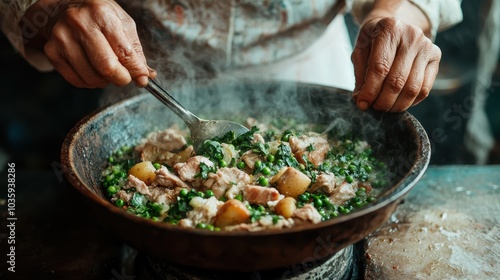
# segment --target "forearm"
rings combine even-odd
[[[392,17],[397,17],[402,21],[421,27],[428,37],[430,31],[430,38],[434,39],[437,33],[446,29],[458,23],[462,20],[461,0],[406,0],[407,4],[413,4],[413,6],[410,5],[398,6],[398,2],[402,1],[388,0],[346,0],[348,10],[354,17],[356,21],[360,24],[364,21],[374,8],[376,3],[377,7],[387,11]],[[426,26],[420,26],[421,12],[425,16],[428,21],[430,30],[426,30]],[[401,13],[407,8],[416,11],[416,16],[413,12],[405,14]],[[376,11],[378,13],[383,11]]]

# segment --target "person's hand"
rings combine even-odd
[[[424,33],[418,26],[406,23],[394,17],[380,16],[373,16],[365,19],[361,26],[357,41],[351,58],[354,66],[355,78],[355,87],[353,96],[359,109],[365,110],[371,107],[376,110],[387,112],[398,112],[405,111],[410,107],[417,104],[427,97],[432,87],[438,72],[441,55],[441,51]]]
[[[134,20],[113,0],[72,0],[68,1],[48,0],[40,0],[29,9],[24,17],[35,17],[40,10],[49,7],[57,13],[48,17],[47,23],[39,33],[43,38],[43,49],[47,57],[56,70],[69,82],[75,86],[87,88],[105,87],[110,83],[120,86],[128,85],[132,80],[139,86],[145,86],[150,78],[156,77],[156,72],[148,66],[138,36]]]

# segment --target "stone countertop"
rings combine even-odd
[[[431,166],[420,181],[411,191],[388,222],[366,239],[366,279],[498,279],[500,252],[499,216],[500,212],[500,166]]]

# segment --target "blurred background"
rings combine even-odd
[[[7,162],[15,162],[18,170],[49,170],[59,162],[60,149],[65,136],[80,119],[98,108],[98,100],[102,89],[79,89],[69,85],[57,72],[41,73],[34,69],[16,54],[3,33],[0,37],[0,66],[2,75],[0,75],[0,171],[4,170]],[[410,110],[425,127],[433,143],[431,164],[475,164],[474,157],[464,148],[464,133],[471,109],[465,102],[474,90],[480,50],[478,46],[478,37],[484,27],[484,21],[488,8],[485,1],[464,0],[462,6],[464,13],[464,22],[438,35],[435,43],[442,49],[443,55],[440,73],[430,97],[420,104]],[[500,68],[497,60],[497,66],[492,78],[491,86],[485,88],[487,99],[485,109],[489,122],[489,126],[495,139],[495,146],[488,152],[487,164],[500,164]],[[346,19],[353,38],[357,29],[348,15]]]

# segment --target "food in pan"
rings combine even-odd
[[[187,132],[174,126],[162,131],[153,132],[135,147],[123,147],[112,154],[108,160],[108,165],[102,173],[102,188],[112,203],[138,216],[187,228],[198,228],[212,231],[227,230],[252,231],[288,228],[304,224],[319,223],[350,212],[373,201],[379,189],[385,184],[386,168],[384,163],[375,157],[367,142],[349,137],[336,137],[331,133],[320,134],[312,127],[304,125],[294,125],[292,121],[273,121],[268,126],[249,118],[246,123],[251,128],[249,132],[238,136],[231,133],[206,141],[196,154],[188,141]]]

